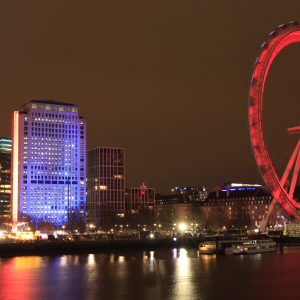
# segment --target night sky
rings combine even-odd
[[[101,146],[126,148],[126,187],[137,187],[144,181],[146,186],[156,188],[156,193],[167,193],[175,186],[204,186],[211,192],[215,185],[227,182],[251,182],[262,183],[251,149],[247,121],[248,81],[253,73],[251,63],[259,53],[258,49],[268,33],[280,24],[295,20],[300,21],[300,1],[233,0],[193,1],[188,0],[158,1],[149,0],[65,1],[7,1],[1,0],[0,5],[0,93],[1,104],[0,136],[11,137],[11,123],[12,113],[29,100],[52,100],[72,103],[80,106],[80,113],[87,121],[87,150]],[[299,119],[300,79],[300,43],[283,50],[272,65],[267,82],[264,103],[264,119],[266,137],[271,154],[286,136],[286,128],[300,125]]]

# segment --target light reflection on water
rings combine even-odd
[[[195,250],[176,249],[160,251],[78,255],[54,256],[31,256],[0,259],[0,299],[75,299],[129,299],[154,300],[165,299],[169,300],[200,299],[261,299],[279,299],[298,299],[300,292],[299,276],[300,268],[300,247],[284,248],[284,253],[269,253],[240,256],[229,256],[201,255]]]

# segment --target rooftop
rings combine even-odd
[[[62,102],[51,100],[30,100],[30,101],[20,107],[21,108],[23,108],[27,106],[29,102],[30,103],[38,103],[54,105],[60,105],[71,106],[75,106],[74,104],[66,103],[67,102]]]

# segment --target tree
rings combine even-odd
[[[155,222],[161,224],[162,228],[166,229],[171,231],[174,226],[174,224],[178,224],[178,218],[176,210],[171,206],[165,206],[165,207],[158,209],[156,215]]]
[[[187,224],[192,226],[193,232],[194,235],[196,231],[197,226],[198,227],[203,227],[205,223],[205,219],[202,207],[198,205],[196,204],[198,203],[192,203],[188,208],[186,212],[186,220]]]
[[[222,206],[211,206],[210,211],[211,209],[210,217],[208,221],[207,219],[208,226],[209,224],[212,229],[219,231],[219,229],[223,227],[223,226],[227,226],[229,222],[228,216],[227,216],[225,208]]]
[[[55,227],[53,223],[46,221],[42,221],[42,222],[38,224],[37,228],[42,232],[44,232],[48,234],[53,232],[55,229]]]
[[[80,233],[84,233],[86,230],[86,225],[85,221],[84,216],[79,210],[75,210],[75,211],[70,212],[69,219],[65,226],[66,230],[70,233],[72,233],[77,230]]]

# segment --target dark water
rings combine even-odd
[[[151,252],[126,252],[122,253],[56,256],[41,256],[19,257],[0,259],[0,299],[10,300],[35,299],[140,299],[156,300],[161,299],[189,299],[251,299],[255,300],[264,299],[300,299],[300,247],[286,247],[282,254],[278,252],[240,256],[231,256],[199,255],[196,250],[177,249]]]

